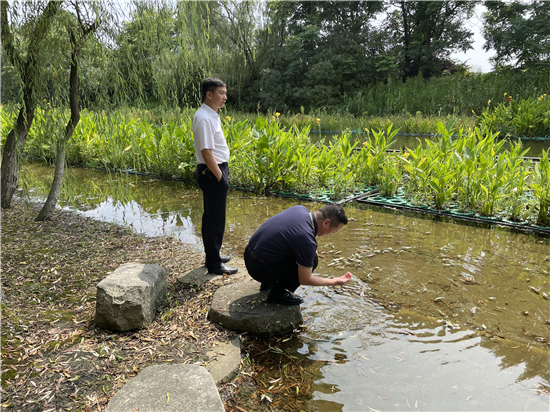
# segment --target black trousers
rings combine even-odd
[[[220,267],[222,263],[220,257],[220,250],[222,245],[226,220],[226,204],[228,191],[229,187],[228,182],[228,167],[227,162],[219,165],[223,177],[219,183],[216,178],[205,164],[197,164],[196,176],[199,186],[203,193],[203,203],[204,209],[202,217],[202,227],[201,231],[204,248],[206,256],[206,265],[209,270]]]
[[[272,289],[273,293],[281,293],[287,290],[294,292],[300,285],[298,274],[298,265],[296,261],[296,257],[292,256],[276,263],[267,263],[253,254],[247,244],[244,254],[244,259],[247,270],[253,279],[265,285],[272,285]],[[318,258],[316,254],[313,269],[314,271],[318,264]]]

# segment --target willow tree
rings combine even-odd
[[[80,55],[89,37],[95,34],[104,39],[119,38],[111,29],[120,21],[116,5],[103,2],[82,2],[74,1],[61,16],[60,23],[67,33],[69,57],[68,102],[70,110],[70,117],[63,133],[57,136],[56,153],[56,164],[53,181],[46,201],[36,220],[46,220],[51,217],[57,203],[63,179],[66,158],[66,144],[71,137],[80,119],[79,90],[79,65]],[[157,97],[169,99],[174,97],[178,85],[168,81],[173,78],[189,78],[189,72],[185,57],[190,54],[188,49],[182,53],[180,45],[187,44],[189,30],[183,30],[185,19],[180,19],[179,25],[173,25],[170,11],[164,4],[140,2],[136,4],[142,18],[137,21],[137,33],[132,34],[139,37],[141,33],[149,34],[140,45],[146,44],[152,52],[147,59],[141,59],[141,52],[126,59],[134,69],[153,61],[152,69]],[[120,85],[115,91],[124,94],[117,101],[124,101],[129,89],[126,81],[120,74],[120,70],[109,70],[118,74],[113,80]],[[159,71],[169,73],[168,80],[160,78]],[[174,58],[170,55],[176,55],[176,66],[169,64]],[[195,15],[192,11],[201,7],[191,7],[189,15]],[[153,12],[159,5],[162,13]],[[144,78],[137,75],[138,82]],[[137,50],[142,52],[146,49],[142,47]],[[134,19],[140,14],[134,14]],[[146,25],[152,21],[152,26]],[[153,19],[147,18],[152,15]],[[140,72],[147,72],[147,69]]]
[[[44,90],[45,69],[50,60],[51,44],[48,35],[61,9],[61,2],[56,1],[40,2],[13,2],[1,1],[0,6],[2,45],[9,62],[17,72],[21,88],[21,98],[19,111],[14,124],[7,136],[3,151],[1,170],[1,208],[9,208],[18,184],[19,156],[34,119],[36,107]]]
[[[60,108],[70,107],[70,117],[63,131],[56,136],[56,165],[53,182],[46,202],[37,219],[42,220],[50,218],[58,200],[65,167],[65,147],[80,120],[79,85],[79,69],[86,43],[91,38],[107,52],[121,48],[116,33],[121,20],[121,6],[115,2],[84,2],[74,1],[51,2],[1,3],[3,48],[11,63],[18,71],[23,98],[18,119],[6,142],[2,167],[2,207],[9,207],[14,193],[17,187],[18,157],[33,121],[34,113],[39,102],[54,95]],[[199,2],[185,2],[174,4],[179,13],[179,27],[182,31],[177,34],[175,46],[164,50],[163,55],[167,60],[159,60],[159,70],[168,70],[173,77],[189,77],[187,58],[193,55],[204,57],[207,53],[200,46],[205,36],[203,17],[205,6]],[[105,71],[108,84],[103,84],[103,93],[110,96],[111,103],[127,102],[131,86],[116,65],[117,61],[111,58],[109,62],[110,66]],[[174,85],[164,81],[157,75],[156,80],[164,94],[159,94],[162,98],[169,97]],[[144,63],[139,54],[125,58],[135,64],[131,66],[135,68]],[[163,64],[171,58],[171,54],[176,56],[177,67]],[[136,2],[138,6],[160,4],[156,2],[146,3]],[[53,91],[39,86],[53,83]],[[175,33],[168,31],[165,35],[172,38]],[[153,38],[158,38],[156,31],[151,33]],[[195,50],[190,46],[192,39]]]
[[[229,86],[231,103],[247,110],[254,110],[258,102],[259,83],[261,59],[264,55],[268,32],[266,28],[266,2],[260,1],[249,1],[226,0],[215,2],[209,2],[210,10],[208,47],[214,52],[209,56],[208,68],[218,76],[223,78]]]
[[[135,1],[129,19],[125,24],[124,29],[116,39],[117,45],[115,56],[116,68],[126,83],[129,98],[132,105],[146,103],[172,107],[194,103],[200,97],[199,85],[208,65],[208,59],[212,52],[207,45],[209,34],[210,4],[206,2],[171,2]]]
[[[56,151],[56,160],[54,178],[46,201],[36,219],[40,221],[50,219],[56,207],[63,179],[66,159],[66,143],[72,136],[74,131],[80,120],[79,89],[79,60],[81,52],[88,38],[100,28],[101,18],[107,14],[100,3],[82,2],[74,1],[69,10],[61,12],[59,21],[67,33],[70,66],[68,84],[68,99],[70,111],[70,117],[62,135],[57,136]]]

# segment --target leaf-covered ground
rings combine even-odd
[[[203,264],[204,255],[174,238],[147,238],[115,225],[84,218],[68,212],[58,211],[50,222],[34,222],[39,210],[36,205],[14,201],[11,209],[2,210],[1,242],[2,284],[2,411],[103,411],[112,396],[131,378],[148,365],[155,363],[204,363],[207,353],[215,343],[228,341],[233,337],[231,333],[210,323],[206,318],[212,295],[219,286],[232,281],[230,277],[220,277],[202,287],[187,287],[177,282],[177,277]],[[167,270],[169,287],[166,299],[156,319],[147,329],[122,333],[114,333],[94,327],[96,285],[110,272],[122,264],[131,261],[160,264]],[[229,396],[235,400],[235,390]]]

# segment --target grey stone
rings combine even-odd
[[[201,266],[201,267],[194,269],[177,278],[178,282],[189,285],[195,285],[200,286],[214,279],[222,277],[222,275],[213,274],[209,274],[206,266]],[[244,261],[241,259],[233,259],[230,265],[239,268],[239,273],[231,275],[225,275],[230,277],[234,280],[242,281],[241,280],[249,279],[249,276],[244,265]]]
[[[218,289],[215,293],[208,314],[208,320],[217,323],[227,329],[240,332],[247,332],[256,336],[271,336],[290,332],[303,323],[302,313],[299,305],[289,306],[266,303],[267,293],[259,291],[260,284],[252,279],[245,281],[227,285]]]
[[[146,368],[124,385],[110,400],[105,412],[169,412],[224,412],[225,410],[213,378],[204,367],[196,365],[176,364],[172,365],[153,365]]]
[[[205,367],[211,374],[216,384],[233,379],[238,373],[241,362],[241,355],[240,338],[237,337],[230,342],[219,346],[206,353],[209,359]]]
[[[153,321],[158,307],[164,299],[167,288],[167,277],[166,272],[160,265],[146,264],[133,262],[122,265],[110,274],[97,285],[97,294],[95,322],[98,327],[114,331],[124,331],[146,327]]]
[[[214,274],[208,274],[208,270],[206,266],[201,266],[201,267],[194,269],[182,276],[178,277],[178,282],[185,284],[193,285],[197,285],[199,286],[210,281],[211,280],[219,276]]]

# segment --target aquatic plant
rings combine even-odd
[[[393,155],[389,155],[385,160],[381,167],[380,174],[379,182],[380,193],[384,196],[390,197],[395,195],[400,185],[403,174],[403,168],[401,162],[400,157]]]
[[[532,172],[528,170],[524,160],[525,155],[529,152],[529,148],[522,150],[522,144],[519,138],[517,142],[513,142],[510,151],[506,153],[506,160],[507,164],[505,172],[505,179],[508,183],[506,186],[506,191],[504,196],[508,218],[512,221],[517,222],[524,220],[525,216],[525,205],[523,199],[527,189],[527,181]]]
[[[540,160],[534,169],[533,180],[530,185],[533,190],[533,195],[538,199],[539,203],[538,208],[539,212],[538,214],[537,223],[545,226],[550,225],[550,170],[549,155],[550,151],[543,151]]]
[[[368,135],[367,140],[363,144],[360,155],[362,167],[358,172],[359,177],[365,185],[378,185],[381,181],[382,177],[380,173],[382,166],[385,162],[388,150],[395,144],[395,137],[399,130],[392,130],[393,125],[390,124],[385,131],[381,130],[377,131],[373,130]]]
[[[545,94],[535,98],[530,98],[517,100],[504,93],[504,101],[492,106],[489,103],[482,113],[477,119],[476,124],[483,129],[490,130],[500,130],[503,135],[525,137],[550,137],[550,98]]]
[[[328,140],[312,143],[309,127],[282,127],[281,116],[256,117],[253,124],[247,119],[237,121],[234,116],[222,116],[223,126],[231,153],[230,184],[260,193],[283,192],[306,196],[314,192],[335,201],[368,187],[378,186],[383,195],[390,197],[401,191],[408,201],[412,200],[441,209],[456,208],[485,216],[503,215],[515,221],[529,219],[538,211],[538,224],[549,224],[548,212],[550,200],[548,160],[536,165],[524,161],[525,151],[518,142],[508,151],[503,150],[505,141],[498,138],[498,134],[482,128],[455,131],[451,121],[446,127],[439,121],[437,128],[440,139],[403,151],[392,151],[397,131],[391,124],[384,130],[367,130],[356,136],[349,130]],[[83,112],[81,121],[67,145],[69,162],[108,169],[140,172],[193,181],[196,163],[193,140],[191,111],[180,119],[152,125],[149,120],[128,116],[121,112]],[[52,141],[69,112],[55,109],[45,110],[39,109],[24,150],[28,154],[50,160],[55,157]],[[2,109],[3,122],[9,121],[6,112]]]

